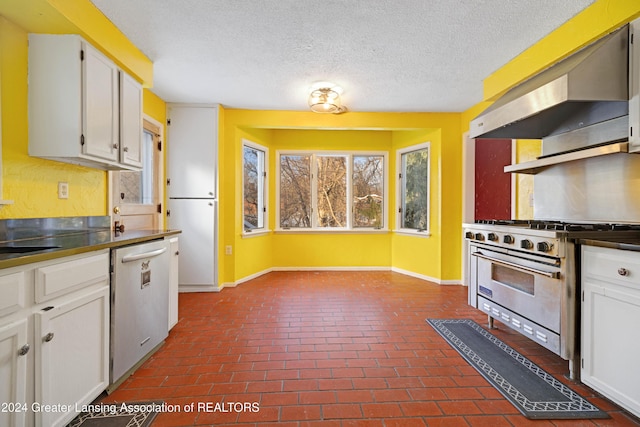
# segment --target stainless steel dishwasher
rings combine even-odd
[[[110,383],[109,392],[113,390],[144,360],[164,341],[168,334],[168,309],[170,252],[168,240],[156,240],[150,242],[118,248],[111,251],[111,308]]]

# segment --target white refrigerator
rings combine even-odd
[[[218,108],[213,106],[169,104],[167,115],[168,142],[167,159],[167,192],[168,196],[167,219],[168,228],[183,230],[179,236],[180,248],[179,291],[184,292],[193,292],[217,290],[218,253],[217,255],[218,215],[217,184],[217,148]]]

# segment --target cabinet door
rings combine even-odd
[[[217,269],[216,247],[217,243],[216,235],[217,223],[217,201],[202,199],[176,199],[169,200],[167,221],[169,229],[182,229],[180,236],[181,247],[179,277],[180,291],[192,290],[192,291],[204,286],[211,287],[217,287],[216,273]]]
[[[171,255],[169,279],[169,323],[168,321],[169,331],[178,321],[178,302],[179,280],[179,239],[175,237],[170,239],[170,253]]]
[[[36,413],[36,424],[44,426],[63,426],[77,415],[75,411],[75,404],[81,405],[89,403],[108,387],[109,351],[109,285],[105,285],[88,293],[80,291],[67,298],[61,298],[48,307],[36,313],[35,319],[36,367],[36,379],[35,401],[42,404],[69,405],[70,410],[66,412],[55,412],[41,411]]]
[[[112,62],[98,51],[87,44],[83,43],[84,58],[82,62],[83,66],[83,136],[84,141],[82,149],[84,154],[102,158],[113,161],[118,161],[119,134],[118,129],[119,125],[118,108],[118,70]]]
[[[640,417],[640,366],[636,358],[640,350],[640,343],[637,339],[637,327],[640,322],[640,287],[636,290],[587,278],[583,280],[584,300],[582,306],[582,347],[581,351],[583,359],[581,377],[582,381],[636,415]]]
[[[629,38],[629,126],[629,152],[636,152],[640,151],[640,43],[632,41],[636,35],[640,38],[640,18],[630,23],[629,29],[630,33]]]
[[[168,169],[167,176],[169,184],[167,187],[168,197],[189,198],[216,198],[217,156],[217,124],[218,116],[216,107],[190,107],[173,105],[169,107],[168,116],[170,123],[168,127]]]
[[[10,405],[7,411],[0,411],[0,425],[9,427],[25,425],[25,418],[26,406],[27,360],[26,355],[29,349],[27,342],[27,319],[0,327],[0,379],[0,403]]]
[[[119,87],[120,91],[120,115],[121,137],[120,147],[121,151],[121,163],[132,166],[138,167],[142,167],[142,154],[141,150],[142,132],[142,88],[140,84],[130,76],[120,71]]]

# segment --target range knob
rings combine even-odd
[[[498,236],[494,233],[489,233],[487,237],[489,241],[498,241]]]
[[[474,237],[474,233],[469,231],[465,233],[465,238],[469,239],[473,239]]]
[[[484,235],[481,233],[476,233],[475,235],[475,239],[480,241],[484,241]]]
[[[551,250],[551,246],[548,242],[544,241],[537,243],[537,250],[541,252],[548,252]]]
[[[505,235],[503,238],[503,242],[507,244],[513,244],[515,240],[513,236],[511,235]]]
[[[526,239],[520,242],[520,245],[522,249],[531,249],[533,248],[533,244],[530,240]]]

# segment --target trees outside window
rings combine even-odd
[[[399,228],[406,230],[417,232],[429,232],[429,188],[430,184],[429,167],[430,156],[429,149],[429,144],[426,143],[404,149],[398,150],[399,168],[399,189],[398,193],[400,205],[399,210]]]
[[[310,153],[279,153],[279,159],[278,208],[279,226],[283,229],[347,229],[366,228],[381,229],[385,227],[384,217],[385,195],[385,154],[335,153]]]
[[[249,141],[243,141],[243,227],[246,233],[258,229],[263,229],[266,227],[267,203],[266,193],[267,161],[268,158],[267,149]]]

